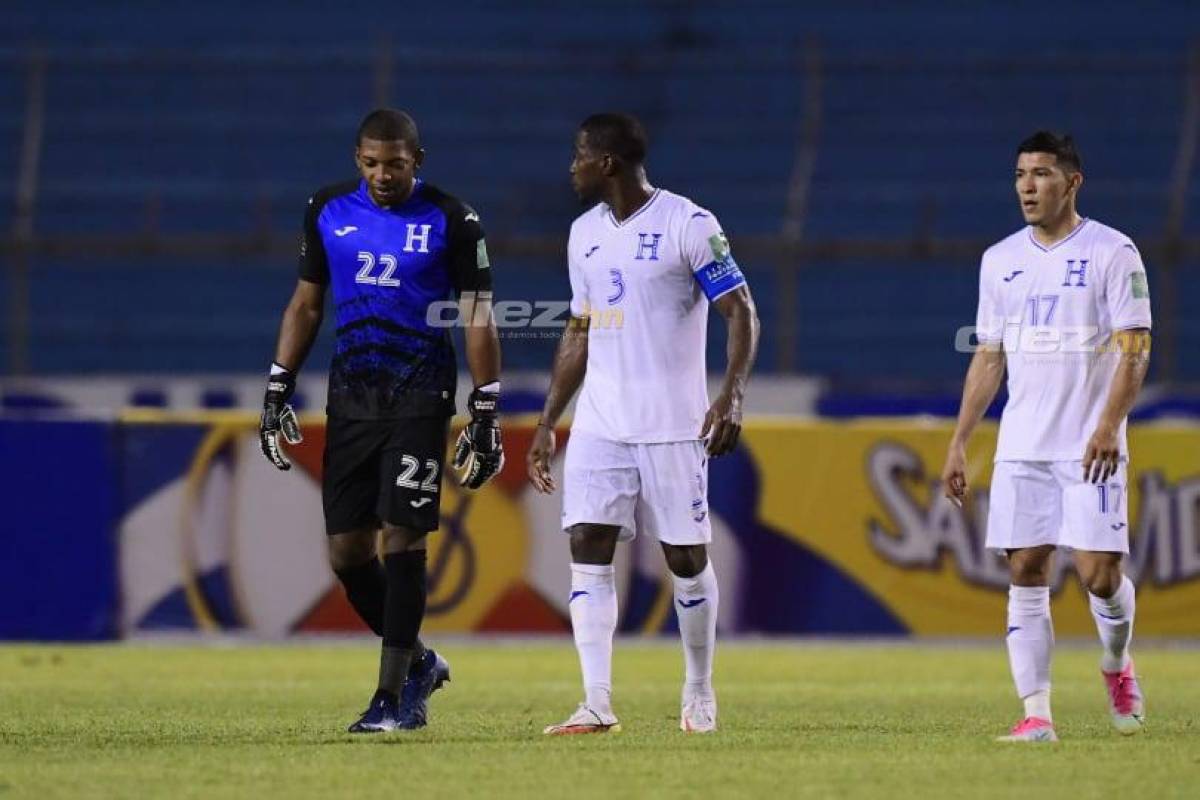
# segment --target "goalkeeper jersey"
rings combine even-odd
[[[418,179],[410,199],[395,207],[381,208],[371,200],[365,180],[351,181],[321,189],[308,201],[299,261],[299,278],[331,286],[336,317],[335,350],[330,369],[327,414],[356,420],[453,414],[457,370],[453,345],[448,327],[431,325],[430,304],[467,291],[487,291],[493,286],[479,214],[457,199]]]

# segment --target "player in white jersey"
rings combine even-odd
[[[1137,733],[1143,724],[1143,701],[1129,653],[1135,609],[1135,589],[1120,567],[1128,548],[1126,417],[1144,380],[1149,358],[1151,314],[1146,275],[1138,250],[1128,236],[1076,213],[1076,200],[1084,178],[1072,138],[1041,131],[1020,144],[1014,183],[1027,226],[988,249],[982,257],[977,329],[980,345],[968,369],[958,421],[942,475],[946,495],[959,505],[967,491],[965,447],[969,436],[995,396],[1007,366],[1009,398],[1003,412],[990,491],[986,546],[1007,552],[1010,574],[1006,643],[1016,688],[1025,705],[1024,717],[1004,741],[1057,741],[1050,709],[1050,668],[1053,638],[1048,587],[1051,557],[1056,545],[1073,549],[1075,567],[1087,592],[1102,646],[1101,668],[1114,724],[1122,734]]]
[[[759,326],[752,297],[715,216],[684,197],[650,186],[643,166],[647,144],[641,124],[628,115],[607,113],[590,116],[578,130],[571,172],[573,187],[585,202],[600,202],[573,222],[568,245],[572,319],[557,349],[548,396],[528,458],[530,481],[543,493],[555,490],[548,466],[555,449],[553,427],[582,383],[567,449],[564,477],[563,529],[570,535],[572,578],[569,608],[582,671],[586,699],[565,722],[545,728],[548,734],[594,733],[620,730],[611,705],[611,654],[618,613],[612,562],[617,543],[640,533],[659,539],[672,579],[686,665],[680,727],[691,732],[715,731],[717,708],[712,679],[719,587],[705,547],[711,539],[707,502],[707,459],[732,451],[740,434],[742,398],[757,344]],[[721,392],[710,407],[706,389],[706,325],[710,303],[728,324],[728,363]]]

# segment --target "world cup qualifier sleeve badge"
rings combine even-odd
[[[727,238],[723,232],[719,232],[709,237],[708,242],[712,251],[714,259],[718,261],[723,261],[729,258],[730,252],[730,246]]]

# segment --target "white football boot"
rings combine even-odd
[[[617,718],[609,711],[596,710],[590,707],[585,703],[580,703],[575,712],[563,722],[547,726],[542,733],[546,735],[568,735],[602,733],[620,733],[621,727]]]
[[[716,731],[717,707],[715,695],[697,695],[684,700],[681,711],[680,724],[680,730],[690,733],[707,733]]]

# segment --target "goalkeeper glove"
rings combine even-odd
[[[291,465],[279,443],[280,433],[289,444],[297,444],[303,441],[295,411],[288,402],[295,390],[295,373],[273,362],[264,399],[264,407],[260,422],[259,436],[262,450],[267,459],[280,470],[290,470]]]
[[[502,470],[505,462],[500,428],[497,417],[499,394],[499,382],[494,382],[483,387],[476,388],[469,397],[467,405],[471,420],[457,439],[452,464],[460,474],[459,483],[467,489],[478,489]]]

